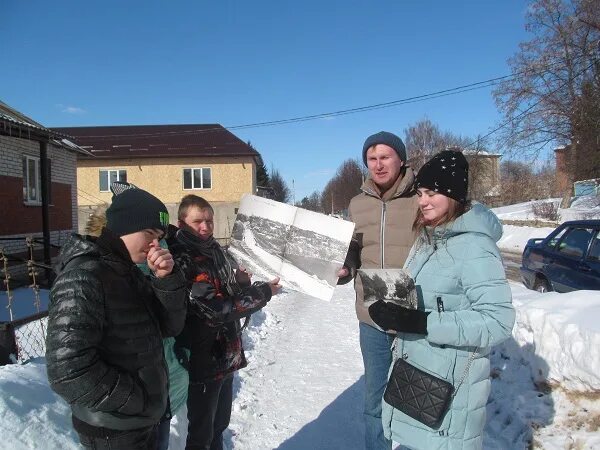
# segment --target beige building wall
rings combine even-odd
[[[209,201],[215,210],[215,237],[223,239],[228,238],[233,225],[241,197],[247,193],[254,194],[256,190],[256,165],[253,157],[217,157],[207,158],[198,157],[194,158],[137,158],[125,159],[77,160],[77,178],[79,213],[79,230],[82,231],[89,215],[97,206],[109,204],[112,196],[111,192],[100,192],[99,171],[106,169],[127,170],[127,181],[146,190],[161,199],[169,209],[172,224],[176,224],[177,219],[176,215],[179,199],[188,194],[194,194],[202,197]],[[183,189],[183,168],[211,168],[212,184],[211,189]]]

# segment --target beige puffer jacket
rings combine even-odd
[[[349,208],[350,218],[355,224],[354,238],[359,250],[354,258],[359,257],[358,261],[351,262],[351,266],[367,269],[382,268],[402,268],[416,237],[412,227],[418,205],[413,187],[414,173],[410,167],[406,167],[401,175],[392,187],[381,196],[374,182],[368,178],[361,188],[362,192],[351,200]],[[356,312],[359,320],[377,328],[370,318],[367,307],[364,301],[362,285],[360,277],[355,277],[356,303]],[[348,255],[351,257],[352,248]]]

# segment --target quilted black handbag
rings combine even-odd
[[[400,357],[394,364],[384,395],[384,400],[389,404],[414,419],[432,428],[439,427],[450,405],[454,388],[448,381],[438,378],[415,367]]]
[[[396,409],[431,428],[438,428],[441,424],[454,396],[455,389],[451,383],[445,380],[418,369],[400,357],[395,362],[384,393],[384,400]],[[461,385],[465,378],[475,354],[474,352],[470,358],[457,388]]]

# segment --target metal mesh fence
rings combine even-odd
[[[17,349],[16,362],[21,363],[33,358],[44,356],[46,348],[45,341],[47,326],[47,312],[32,316],[13,324],[16,344]]]
[[[24,240],[28,251],[28,259],[6,252],[4,247],[0,245],[0,273],[7,300],[7,312],[0,317],[0,364],[12,363],[21,363],[33,358],[44,356],[45,352],[45,340],[47,325],[47,312],[41,300],[39,281],[40,269],[52,270],[49,266],[35,261],[35,246],[39,244],[34,237],[29,236],[21,238],[14,238]],[[13,276],[15,267],[10,265],[8,261],[16,261],[25,263],[29,282],[29,288],[27,297],[29,301],[15,299],[14,281]]]

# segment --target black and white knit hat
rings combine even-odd
[[[106,211],[106,227],[119,236],[122,236],[147,229],[156,229],[166,232],[169,222],[169,216],[167,208],[158,198],[147,192],[132,185],[126,185],[126,183],[119,183],[119,185],[111,186],[111,191],[114,193],[112,203]]]
[[[419,171],[416,177],[415,188],[426,188],[454,199],[461,203],[467,202],[468,186],[468,174],[469,164],[461,151],[445,150],[435,155],[427,162],[423,166]]]

